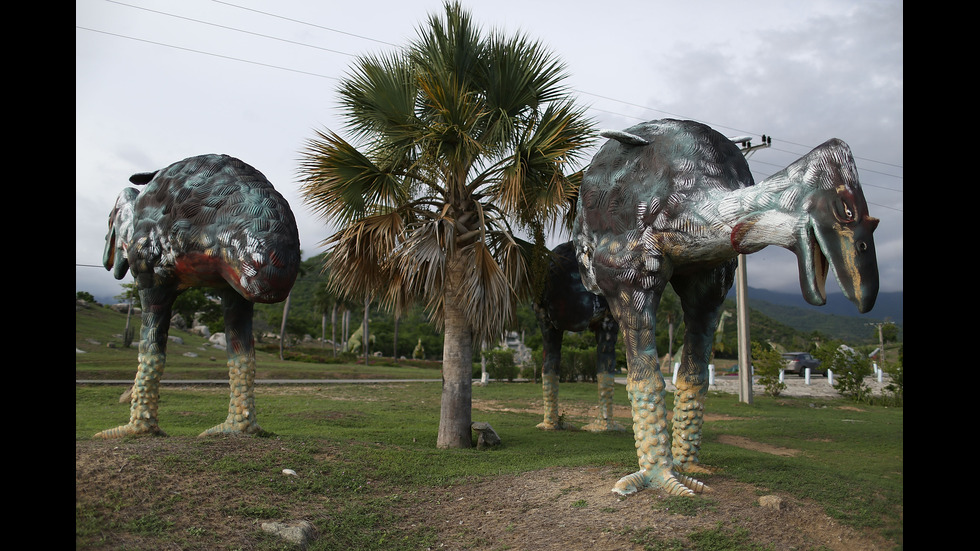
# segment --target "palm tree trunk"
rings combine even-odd
[[[284,304],[282,321],[280,334],[279,357],[280,360],[284,360],[284,344],[286,337],[286,326],[288,315],[291,299],[291,291],[287,296]]]
[[[348,339],[349,339],[349,327],[350,311],[345,308],[342,315],[342,349],[346,351]]]
[[[369,312],[370,298],[366,294],[364,302],[363,328],[362,335],[362,344],[364,351],[364,365],[367,366],[369,359],[369,326],[368,328],[369,320]]]
[[[336,337],[337,329],[336,331],[337,311],[338,308],[336,302],[333,306],[331,316],[332,341],[333,357],[336,358],[337,356],[337,344]]]
[[[398,338],[399,314],[395,314],[394,319],[394,328],[393,351],[393,359],[397,364],[398,360],[398,351],[397,353]]]
[[[437,448],[472,448],[471,426],[472,404],[472,360],[473,332],[461,307],[466,301],[456,299],[458,284],[461,280],[462,262],[451,260],[447,275],[446,298],[444,307],[445,313],[444,347],[443,354],[443,383],[440,418],[437,441]]]

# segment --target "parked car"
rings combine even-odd
[[[811,375],[821,375],[826,376],[826,369],[822,369],[820,360],[807,353],[801,352],[790,352],[781,354],[785,366],[783,372],[788,373],[795,374],[801,377],[805,376],[805,369],[810,368]]]

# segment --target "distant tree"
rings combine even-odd
[[[897,342],[899,333],[899,329],[897,325],[890,321],[886,321],[884,325],[881,329],[881,336],[884,343],[888,343]]]
[[[121,293],[113,297],[115,299],[121,302],[126,302],[132,304],[139,305],[140,303],[137,284],[134,282],[120,284],[121,289]]]
[[[173,312],[180,315],[189,324],[193,324],[195,320],[207,325],[212,332],[219,332],[224,331],[223,322],[223,315],[220,300],[216,295],[212,294],[208,288],[188,288],[178,296],[173,305]]]
[[[280,330],[279,349],[279,356],[280,360],[284,360],[284,348],[287,335],[286,330],[289,311],[291,305],[292,291],[290,291],[283,304],[283,308],[282,321]],[[297,278],[303,277],[307,270],[305,263],[300,263],[297,275]],[[302,252],[299,253],[302,257]]]
[[[90,293],[83,291],[76,291],[76,300],[83,300],[87,302],[97,304],[95,297]]]
[[[893,393],[901,403],[904,397],[904,346],[900,346],[898,352],[898,361],[887,370],[891,380],[885,389]]]
[[[675,330],[677,326],[683,318],[679,297],[677,296],[672,287],[668,287],[662,295],[660,304],[657,311],[657,321],[658,325],[666,325],[666,331],[657,331],[658,339],[657,350],[667,350],[668,372],[672,372],[673,360],[675,348]],[[662,335],[666,335],[666,342],[661,342]]]

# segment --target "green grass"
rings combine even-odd
[[[400,507],[412,504],[420,491],[484,478],[552,468],[612,466],[627,473],[637,465],[632,433],[606,434],[537,430],[540,412],[527,406],[541,402],[541,386],[531,383],[496,383],[472,388],[474,400],[492,403],[494,408],[474,411],[473,421],[488,421],[504,439],[504,446],[484,453],[474,449],[440,450],[435,447],[441,392],[438,382],[327,384],[301,388],[260,385],[255,389],[259,424],[272,435],[243,448],[226,439],[198,439],[196,434],[224,420],[228,402],[228,387],[168,386],[161,391],[159,420],[169,439],[124,439],[113,444],[113,452],[127,454],[124,473],[140,472],[147,487],[166,487],[178,479],[183,486],[150,499],[128,490],[104,489],[97,503],[76,499],[76,548],[151,548],[165,544],[179,548],[236,547],[206,523],[176,523],[174,517],[189,509],[242,526],[260,520],[296,518],[298,506],[317,527],[320,536],[309,549],[425,549],[435,542],[431,528],[395,531]],[[752,404],[739,403],[736,396],[712,392],[708,399],[708,414],[723,417],[705,424],[701,462],[761,492],[782,492],[818,503],[843,524],[879,532],[900,548],[903,540],[903,409],[853,404],[843,399],[771,398],[757,395]],[[95,433],[127,422],[130,406],[119,403],[120,385],[76,385],[76,442],[87,443]],[[103,330],[103,343],[112,338],[113,324],[76,318],[76,347],[90,346],[88,354],[76,354],[76,378],[94,378],[84,374],[125,372],[132,379],[136,352],[91,344],[79,333]],[[643,543],[646,549],[757,549],[740,530],[721,526],[674,541]],[[190,358],[170,363],[167,376],[226,378],[224,371]],[[593,406],[597,397],[595,384],[562,384],[562,407]],[[742,436],[756,442],[799,450],[796,456],[774,455],[720,443],[721,435]],[[710,497],[664,503],[679,515],[693,515],[714,505]],[[240,496],[212,504],[202,500],[216,483],[240,487]],[[299,362],[281,362],[270,354],[258,360],[288,373],[312,369]],[[285,548],[275,537],[240,545],[262,550]],[[401,370],[414,370],[432,378],[433,370],[413,368],[378,369],[392,378],[406,378]],[[572,507],[587,514],[611,514],[580,499]],[[366,368],[355,366],[313,366],[326,374]],[[305,475],[301,477],[269,476],[287,467]],[[171,348],[171,352],[201,345],[190,338]],[[145,446],[161,447],[161,453],[145,454]],[[583,424],[590,420],[571,417],[572,423]],[[698,477],[710,486],[713,475]],[[197,374],[216,369],[221,375]]]
[[[326,384],[302,394],[283,394],[259,387],[256,392],[260,426],[295,447],[290,463],[316,468],[314,456],[320,440],[336,447],[351,470],[319,483],[343,492],[362,488],[370,481],[381,481],[409,493],[413,487],[456,483],[469,477],[511,474],[546,468],[611,465],[634,468],[633,438],[630,433],[592,435],[584,439],[579,432],[543,432],[534,428],[538,413],[476,412],[473,420],[488,421],[498,433],[506,435],[506,445],[487,454],[469,450],[437,450],[435,443],[439,412],[440,384],[419,382],[391,384]],[[733,395],[712,393],[709,399],[710,413],[734,418],[705,424],[702,462],[722,469],[726,475],[771,491],[783,491],[824,504],[828,513],[847,525],[879,529],[893,538],[901,538],[903,493],[903,409],[866,406],[855,412],[844,399],[815,401],[811,399],[758,397],[751,405],[738,402]],[[160,424],[171,437],[193,437],[222,420],[229,399],[225,388],[166,388],[160,399]],[[128,404],[118,404],[119,386],[76,386],[76,440],[86,440],[99,431],[128,421]],[[540,386],[529,383],[498,383],[473,389],[474,400],[491,400],[501,408],[531,403],[540,398]],[[208,466],[220,473],[268,472],[283,461],[280,457],[270,456],[243,463],[227,457]],[[796,457],[784,457],[717,443],[719,434],[743,436],[757,442],[800,450]],[[567,384],[562,387],[563,404],[595,402],[595,387],[590,384]],[[164,457],[161,461],[179,470],[181,459]],[[150,517],[145,526],[160,528]],[[710,486],[711,474],[703,478]]]

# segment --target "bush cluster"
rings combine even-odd
[[[771,345],[757,342],[752,342],[752,362],[754,373],[759,376],[759,382],[764,388],[767,395],[774,397],[778,396],[782,391],[786,389],[786,384],[780,380],[780,374],[783,368],[783,362],[780,353],[774,349]]]
[[[482,356],[486,363],[486,369],[489,377],[493,379],[513,381],[519,374],[520,370],[515,361],[515,354],[514,350],[507,348],[499,348],[482,351]],[[478,378],[482,373],[482,366],[476,364],[475,369],[474,378]]]
[[[866,383],[864,378],[872,375],[871,361],[866,356],[844,347],[838,347],[830,357],[827,367],[834,375],[834,387],[841,395],[857,401],[867,401],[871,394],[870,388]]]

